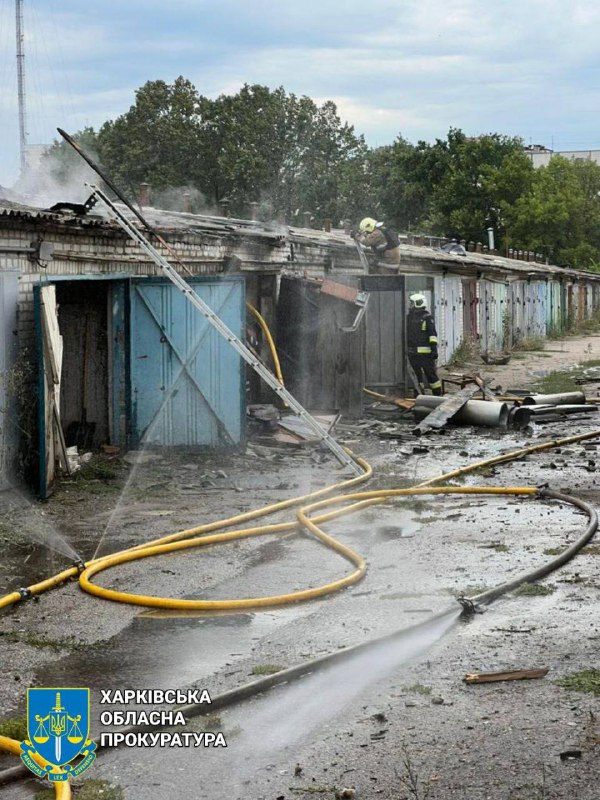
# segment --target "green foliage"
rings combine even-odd
[[[27,721],[26,717],[12,717],[0,722],[0,735],[21,742],[27,737]]]
[[[532,597],[535,596],[543,596],[551,594],[555,591],[555,587],[551,584],[529,583],[526,582],[520,585],[513,593],[518,596]]]
[[[519,197],[511,212],[507,214],[511,246],[543,253],[552,263],[586,269],[597,270],[600,259],[600,203],[598,197],[600,190],[600,166],[590,161],[572,161],[555,155],[548,165],[535,171],[530,189]]]
[[[270,675],[278,673],[284,669],[281,665],[271,664],[266,663],[268,664],[257,665],[252,668],[251,673],[253,675]]]
[[[136,91],[133,106],[117,119],[103,123],[98,132],[87,126],[76,137],[83,148],[102,163],[114,181],[134,197],[141,182],[150,183],[156,202],[181,211],[184,191],[190,195],[194,211],[218,211],[219,204],[226,199],[234,216],[250,216],[251,204],[258,204],[259,216],[302,226],[307,211],[319,227],[325,217],[337,224],[348,218],[355,224],[365,215],[377,217],[399,228],[486,243],[488,226],[494,229],[496,246],[502,253],[509,247],[543,253],[552,263],[600,272],[600,167],[591,161],[571,161],[555,156],[546,167],[534,170],[519,138],[494,133],[472,136],[451,127],[445,139],[411,144],[399,134],[392,144],[370,149],[350,124],[341,121],[334,102],[315,103],[311,98],[256,84],[243,86],[238,93],[210,99],[199,94],[192,83],[180,75],[173,83],[152,79]],[[64,141],[50,147],[50,172],[64,186],[82,167],[79,157]]]
[[[112,784],[104,780],[92,779],[75,783],[73,795],[79,800],[123,800],[124,796],[123,790],[120,786]],[[54,800],[55,796],[54,789],[43,789],[35,794],[34,800]]]
[[[600,697],[600,670],[596,669],[589,669],[580,671],[564,677],[556,681],[556,684],[564,688],[575,691],[591,693]]]

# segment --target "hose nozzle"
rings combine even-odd
[[[463,607],[463,611],[461,616],[468,617],[472,616],[480,611],[479,610],[475,603],[470,599],[466,597],[462,596],[457,598],[457,602]]]
[[[85,569],[86,567],[84,560],[80,558],[76,559],[72,562],[72,566],[76,567],[80,575]]]

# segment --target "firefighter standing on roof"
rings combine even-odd
[[[386,265],[392,267],[400,264],[400,251],[398,234],[392,229],[379,222],[372,218],[365,218],[360,222],[359,231],[354,238],[366,249],[371,249],[382,262]]]
[[[410,307],[407,317],[407,348],[409,361],[415,373],[419,383],[423,383],[423,375],[431,390],[433,395],[442,395],[441,382],[438,377],[436,369],[436,362],[438,355],[438,343],[437,334],[433,317],[427,310],[427,302],[424,295],[417,293],[409,296]]]

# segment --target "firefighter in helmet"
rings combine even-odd
[[[423,383],[423,375],[431,390],[433,395],[442,395],[441,382],[437,374],[436,365],[438,354],[438,342],[434,319],[427,309],[427,302],[424,294],[416,293],[409,296],[410,307],[407,317],[407,346],[408,358],[419,383]]]
[[[365,249],[371,249],[379,259],[386,265],[392,267],[400,264],[400,255],[399,238],[397,233],[382,222],[378,222],[372,218],[367,217],[362,219],[359,225],[359,232],[353,236],[358,243],[362,245]]]

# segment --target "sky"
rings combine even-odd
[[[399,134],[410,141],[444,139],[450,127],[459,127],[469,135],[493,132],[521,136],[526,144],[540,144],[559,150],[600,148],[600,3],[596,0],[409,0],[251,0],[31,0],[23,0],[28,143],[52,143],[57,125],[73,133],[88,125],[95,127],[126,112],[135,101],[135,90],[149,80],[173,81],[180,74],[192,81],[200,93],[210,97],[236,92],[245,83],[257,83],[311,97],[316,101],[335,100],[340,115],[373,146],[390,144]],[[0,185],[10,187],[19,174],[19,157],[14,0],[0,0]]]

